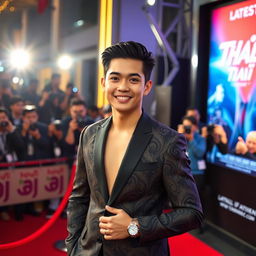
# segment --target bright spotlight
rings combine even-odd
[[[64,55],[60,57],[59,58],[57,62],[57,63],[59,67],[59,68],[64,69],[70,69],[71,65],[72,67],[73,61],[71,57],[67,55]]]
[[[12,81],[14,84],[18,84],[20,80],[20,78],[16,76],[12,78]]]
[[[10,61],[10,65],[11,63],[12,67],[19,69],[23,69],[27,68],[30,63],[30,57],[28,52],[22,49],[18,49],[11,52]]]
[[[154,6],[156,1],[157,0],[147,0],[147,4],[150,6]]]

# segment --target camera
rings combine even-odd
[[[34,131],[39,128],[37,126],[36,124],[32,124],[29,126],[29,130]]]
[[[214,124],[209,124],[211,125],[207,125],[207,133],[209,134],[213,134],[215,126]]]
[[[1,122],[0,123],[0,127],[3,128],[7,127],[9,123],[7,121],[3,121]]]
[[[191,131],[191,126],[184,126],[184,133],[189,134],[190,134],[192,130]]]
[[[86,120],[85,122],[84,118],[80,117],[77,118],[77,123],[79,128],[84,128],[86,125]]]
[[[62,126],[61,125],[61,120],[54,120],[53,123],[56,129],[57,130],[61,130]]]

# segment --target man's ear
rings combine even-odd
[[[105,78],[103,76],[101,79],[101,85],[104,92],[105,89]]]
[[[144,87],[144,91],[143,95],[145,96],[149,94],[152,88],[152,81],[150,80],[148,80],[145,85]]]

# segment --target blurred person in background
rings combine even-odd
[[[10,102],[11,97],[13,97],[13,92],[10,83],[10,81],[6,79],[1,79],[0,82],[0,106],[4,107],[9,110]]]
[[[62,108],[61,109],[61,104],[63,101],[65,97],[65,93],[59,88],[61,80],[61,78],[60,74],[58,74],[54,73],[51,78],[51,82],[43,89],[41,98],[39,102],[38,107],[39,121],[48,124],[57,119],[61,119],[64,112]]]
[[[25,148],[25,146],[21,137],[21,136],[14,125],[12,123],[9,118],[9,114],[7,109],[0,107],[0,161],[1,163],[6,162],[10,163],[11,162],[15,162],[20,160],[23,159],[23,155]],[[10,220],[10,216],[8,212],[8,207],[0,207],[0,218],[5,221]],[[23,205],[19,205],[15,206],[15,216],[18,214],[22,206]]]
[[[205,160],[206,146],[206,139],[199,134],[198,127],[198,123],[196,117],[189,115],[191,116],[185,116],[182,120],[182,124],[178,125],[178,132],[183,134],[187,140],[188,144],[187,151],[190,161],[190,165],[192,173],[196,183],[202,204],[204,210],[205,200],[205,187],[206,183],[205,176],[206,164]],[[199,232],[202,233],[204,232],[204,223],[199,227]]]
[[[209,152],[213,150],[215,146],[217,147],[219,151],[223,154],[227,154],[228,152],[228,140],[227,135],[222,125],[212,124],[207,126],[202,127],[202,134],[201,134],[205,139],[206,137],[207,145],[207,152]]]
[[[198,109],[194,107],[189,107],[186,109],[186,113],[185,116],[192,116],[196,119],[199,132],[200,134],[201,132],[201,130],[204,125],[205,127],[205,125],[202,121],[201,123],[201,118],[200,113]]]
[[[235,154],[240,155],[247,158],[254,160],[256,160],[256,131],[252,131],[247,134],[245,142],[243,138],[239,136],[238,139],[238,141],[235,147]]]
[[[77,99],[73,99],[70,104],[70,117],[66,117],[62,122],[63,135],[62,144],[63,152],[63,156],[69,157],[73,158],[76,154],[77,150],[77,145],[78,147],[80,133],[84,127],[93,123],[94,122],[87,114],[87,108],[85,102],[82,100]]]
[[[21,96],[24,100],[26,105],[33,105],[38,106],[39,100],[40,102],[40,97],[37,93],[39,83],[38,79],[33,78],[33,79],[30,80],[28,86],[24,88],[21,92]]]
[[[72,99],[76,98],[80,100],[82,100],[82,96],[80,94],[78,89],[73,83],[69,82],[66,87],[65,94],[65,96],[63,100],[60,105],[60,109],[61,108],[63,112],[64,110],[64,114],[66,117],[69,113],[69,109],[70,105]]]
[[[192,173],[195,178],[197,185],[198,183],[199,189],[204,183],[204,172],[206,168],[206,166],[204,158],[206,151],[206,139],[199,134],[198,129],[197,120],[192,116],[185,116],[182,120],[182,125],[181,123],[178,127],[178,131],[179,133],[183,133],[186,138],[188,142],[188,154],[191,161],[190,166],[192,170]]]
[[[94,122],[98,121],[102,119],[102,117],[100,113],[99,108],[95,105],[91,105],[93,106],[89,106],[88,109],[88,114]]]
[[[10,118],[12,122],[15,126],[18,126],[22,124],[22,119],[24,107],[24,102],[23,98],[22,98],[18,96],[13,96],[10,100],[10,109],[11,113]]]
[[[53,157],[51,153],[52,151],[50,140],[48,133],[48,129],[47,125],[38,121],[38,115],[36,106],[32,105],[26,105],[23,111],[23,123],[19,128],[24,142],[26,146],[25,155],[25,160],[34,160],[45,159]]]

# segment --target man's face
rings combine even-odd
[[[55,88],[59,88],[60,82],[61,82],[61,78],[60,77],[56,77],[52,79],[52,86]]]
[[[30,123],[31,124],[36,123],[38,120],[38,116],[37,112],[33,111],[32,112],[28,112],[23,116],[23,120],[26,122]]]
[[[20,115],[22,114],[24,108],[24,104],[21,100],[20,102],[18,102],[10,106],[12,113]]]
[[[70,114],[72,119],[77,119],[79,117],[85,117],[87,113],[87,111],[84,105],[73,105],[75,106],[71,106],[70,110]]]
[[[188,110],[186,114],[186,116],[193,116],[197,121],[198,123],[200,119],[200,117],[199,112],[196,110]]]
[[[256,132],[252,132],[250,133],[249,133],[246,139],[246,143],[248,150],[251,154],[255,154],[256,152]]]
[[[141,111],[142,106],[142,102],[143,96],[148,94],[150,92],[152,85],[152,81],[147,81],[145,85],[145,79],[143,71],[143,62],[139,60],[131,59],[116,58],[111,60],[108,70],[106,74],[106,77],[102,79],[102,85],[105,92],[108,100],[114,111],[125,113],[131,113],[135,111]]]

